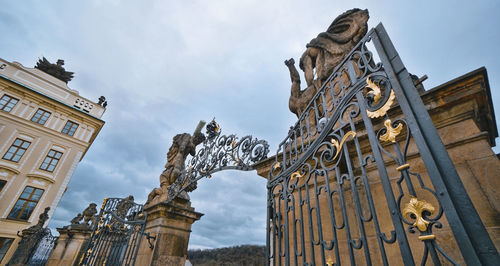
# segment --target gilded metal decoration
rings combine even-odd
[[[356,135],[356,133],[352,131],[350,131],[345,134],[340,143],[334,138],[331,139],[331,142],[336,149],[336,152],[332,160],[335,160],[339,155],[344,144],[350,136],[354,138]]]
[[[395,99],[395,95],[393,90],[391,88],[390,93],[390,94],[386,102],[381,107],[374,111],[371,111],[367,110],[367,115],[371,118],[377,118],[385,115],[392,105]],[[368,93],[369,94],[373,96],[373,105],[378,104],[382,97],[382,92],[380,87],[368,77],[366,79],[367,87],[371,89]]]
[[[191,158],[187,158],[188,166],[183,169],[173,183],[167,187],[167,196],[166,203],[172,200],[184,191],[190,191],[190,187],[196,187],[196,182],[204,177],[210,177],[213,173],[228,169],[248,171],[254,170],[253,164],[266,158],[269,151],[269,146],[266,140],[259,140],[250,136],[246,136],[240,139],[235,135],[222,135],[220,125],[213,119],[206,127],[206,137],[201,144],[201,146]]]
[[[407,162],[407,164],[400,165],[400,166],[395,169],[398,171],[402,171],[411,167],[410,166]]]
[[[396,138],[400,133],[403,128],[403,124],[399,123],[395,128],[393,126],[392,128],[392,123],[390,119],[388,119],[384,121],[384,125],[386,129],[386,133],[380,136],[379,139],[382,141],[389,141],[393,143],[397,142],[396,141]]]
[[[273,167],[274,170],[277,170],[281,168],[281,166],[280,162],[276,162]]]
[[[105,198],[98,216],[98,222],[93,225],[91,236],[83,252],[83,255],[79,265],[104,265],[106,261],[110,265],[134,265],[143,236],[146,237],[151,248],[150,239],[155,238],[144,232],[147,216],[143,211],[143,205],[135,203],[131,195],[126,198]],[[127,253],[127,257],[122,255]]]
[[[367,93],[373,95],[373,100],[374,104],[378,103],[380,101],[381,97],[381,90],[368,76],[366,79],[367,87],[371,89],[372,90]]]
[[[417,238],[422,241],[429,240],[434,240],[436,238],[435,235],[432,234],[428,235],[422,235]]]
[[[419,200],[415,197],[411,197],[409,203],[407,203],[401,214],[408,219],[414,219],[415,221],[413,225],[417,227],[421,232],[425,232],[430,222],[424,218],[428,215],[425,214],[431,215],[434,213],[435,209],[433,205],[429,203],[424,200]]]
[[[296,178],[298,179],[302,177],[303,175],[301,174],[297,171],[291,174],[291,178],[290,179],[292,180]]]

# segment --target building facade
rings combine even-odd
[[[38,217],[46,207],[50,207],[49,217],[51,217],[65,191],[75,169],[104,125],[104,121],[100,119],[105,111],[101,99],[98,104],[83,97],[76,91],[69,88],[65,82],[36,68],[27,68],[16,62],[9,62],[0,58],[0,265],[6,264],[15,250],[20,239],[17,232],[37,223]]]

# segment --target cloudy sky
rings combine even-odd
[[[98,0],[76,1],[16,1],[0,0],[0,57],[31,67],[43,56],[53,62],[60,58],[65,60],[65,68],[76,73],[69,85],[83,96],[96,101],[99,96],[105,95],[109,104],[103,119],[106,124],[77,169],[49,225],[52,229],[65,225],[92,201],[100,205],[104,197],[123,197],[133,193],[137,202],[143,203],[152,188],[159,186],[159,176],[165,163],[167,151],[175,134],[193,131],[199,120],[217,119],[225,134],[249,135],[270,141],[272,154],[296,118],[288,110],[290,79],[283,60],[293,57],[297,60],[304,50],[305,44],[325,29],[337,15],[353,7],[368,8],[370,13],[370,29],[382,21],[409,71],[418,75],[428,74],[429,78],[423,85],[428,89],[483,66],[487,67],[497,118],[500,117],[500,66],[497,49],[500,42],[500,2],[496,0],[474,1],[412,1],[410,5],[402,1],[303,1],[297,0],[259,1],[241,0],[235,1],[197,0],[175,1],[104,1]],[[247,173],[228,171],[216,174],[213,178],[199,182],[198,189],[191,194],[192,206],[206,215],[193,225],[189,248],[211,248],[244,244],[265,244],[265,180],[252,172]]]

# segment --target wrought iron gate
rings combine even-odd
[[[45,233],[39,242],[37,247],[30,259],[28,265],[32,266],[45,265],[55,247],[58,238],[57,236],[53,236],[50,229],[46,228],[44,229]]]
[[[381,23],[366,35],[334,71],[315,96],[279,147],[268,178],[267,258],[270,265],[327,265],[356,264],[365,265],[378,264],[413,265],[420,262],[424,265],[430,257],[434,264],[454,264],[463,260],[469,265],[497,265],[500,260],[497,252],[474,208],[409,75]],[[390,111],[391,106],[400,106]],[[448,235],[448,240],[440,238]]]
[[[24,231],[32,230],[30,234],[22,236],[22,238],[16,250],[11,259],[6,265],[28,265],[32,266],[45,265],[55,247],[58,237],[52,235],[51,230],[48,228],[34,226]]]
[[[105,199],[102,206],[97,219],[94,223],[92,234],[81,259],[80,265],[134,265],[138,252],[142,237],[143,237],[146,220],[146,215],[143,211],[143,205],[134,203],[133,197],[129,196],[128,198],[111,198]]]

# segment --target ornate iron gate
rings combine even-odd
[[[31,257],[29,262],[28,265],[32,266],[45,265],[55,247],[56,242],[58,238],[58,237],[52,235],[51,230],[47,228],[45,228],[45,235],[41,238],[36,249]]]
[[[92,234],[81,259],[80,265],[134,265],[135,261],[144,231],[146,220],[146,215],[143,211],[143,205],[134,203],[132,195],[124,199],[118,198],[111,198],[105,199],[93,228]]]
[[[48,228],[34,226],[23,231],[23,232],[31,230],[30,234],[22,236],[22,238],[16,250],[11,259],[6,265],[31,265],[29,266],[45,265],[55,247],[56,242],[58,237],[52,235],[51,230]],[[42,223],[42,226],[45,221],[45,219]]]
[[[396,264],[413,265],[417,262],[424,264],[430,259],[435,265],[448,264],[464,261],[469,265],[498,265],[500,258],[467,194],[461,181],[407,71],[394,48],[383,26],[379,24],[367,34],[338,66],[317,93],[280,145],[268,178],[267,256],[270,265],[287,265]],[[401,109],[388,111],[394,105],[399,105]],[[444,232],[441,228],[451,228],[452,234]],[[442,235],[448,236],[452,241],[438,238]],[[380,60],[374,58],[375,51]],[[370,52],[370,45],[376,48]]]

